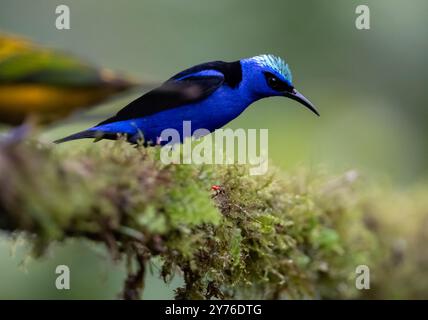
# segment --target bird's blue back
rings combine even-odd
[[[230,88],[226,85],[223,85],[207,98],[202,101],[167,110],[151,115],[140,118],[110,123],[94,127],[89,130],[100,131],[104,133],[120,133],[127,134],[131,141],[141,138],[140,133],[143,133],[145,141],[155,141],[164,129],[175,129],[181,134],[183,130],[183,121],[191,121],[192,131],[202,128],[212,131],[221,127],[238,116],[252,102],[249,98],[244,96],[240,96],[236,94],[237,89]]]
[[[241,81],[236,87],[232,87],[228,84],[224,83],[210,95],[206,98],[200,101],[184,105],[139,118],[132,119],[104,124],[91,128],[90,130],[113,134],[120,133],[128,135],[131,142],[140,139],[142,133],[145,140],[154,142],[164,129],[175,129],[181,134],[183,131],[183,121],[191,121],[192,133],[196,130],[202,128],[212,131],[223,126],[235,118],[249,106],[254,100],[254,97],[249,93],[245,86],[245,82]],[[183,77],[176,80],[179,81],[191,77],[201,77],[212,76],[225,77],[222,73],[216,70],[210,69],[187,74]]]

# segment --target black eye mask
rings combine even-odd
[[[281,80],[270,72],[266,72],[264,73],[268,86],[274,90],[280,92],[292,92],[292,91],[294,88],[287,83]]]

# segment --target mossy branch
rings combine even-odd
[[[372,211],[375,206],[358,185],[356,172],[349,172],[342,176],[333,178],[308,172],[299,172],[286,176],[275,171],[263,176],[248,176],[246,168],[241,166],[164,165],[158,161],[158,149],[133,148],[124,142],[100,143],[75,150],[34,141],[25,143],[16,139],[8,139],[0,144],[0,228],[9,232],[24,232],[30,235],[35,254],[41,255],[50,243],[76,237],[82,237],[105,244],[115,259],[127,259],[129,267],[128,276],[124,284],[123,299],[137,299],[141,296],[146,263],[153,257],[160,257],[162,262],[161,275],[166,282],[178,272],[184,276],[185,285],[176,291],[176,298],[300,298],[305,297],[328,298],[345,298],[362,296],[354,285],[355,267],[360,264],[378,265],[386,246],[377,235],[378,221]],[[211,191],[212,184],[220,186],[219,190]]]

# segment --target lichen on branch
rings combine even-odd
[[[184,277],[184,287],[176,289],[176,298],[208,299],[213,298],[339,298],[360,296],[354,285],[355,267],[360,264],[377,264],[384,246],[370,224],[370,199],[359,185],[356,173],[352,171],[338,177],[329,177],[322,174],[302,170],[287,175],[274,170],[263,176],[248,176],[248,168],[236,165],[222,166],[162,164],[158,159],[160,151],[156,148],[134,148],[122,141],[99,143],[77,148],[58,147],[35,141],[4,141],[0,146],[0,228],[9,232],[24,232],[30,235],[35,254],[41,256],[51,242],[75,238],[84,238],[104,243],[114,259],[126,259],[129,263],[128,276],[124,284],[123,297],[127,299],[141,298],[146,263],[154,257],[159,257],[162,264],[160,275],[166,282],[179,273]]]

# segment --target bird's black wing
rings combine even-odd
[[[231,87],[234,88],[238,86],[242,80],[242,66],[239,60],[234,62],[214,61],[197,65],[181,72],[172,77],[170,80],[174,80],[181,79],[190,75],[203,71],[210,70],[214,70],[219,72],[224,75],[224,82]]]
[[[224,76],[220,75],[200,76],[187,76],[183,79],[172,78],[159,87],[147,93],[133,101],[122,109],[114,116],[98,124],[98,126],[114,122],[139,118],[151,115],[163,111],[199,101],[207,97],[220,87],[224,81]]]

